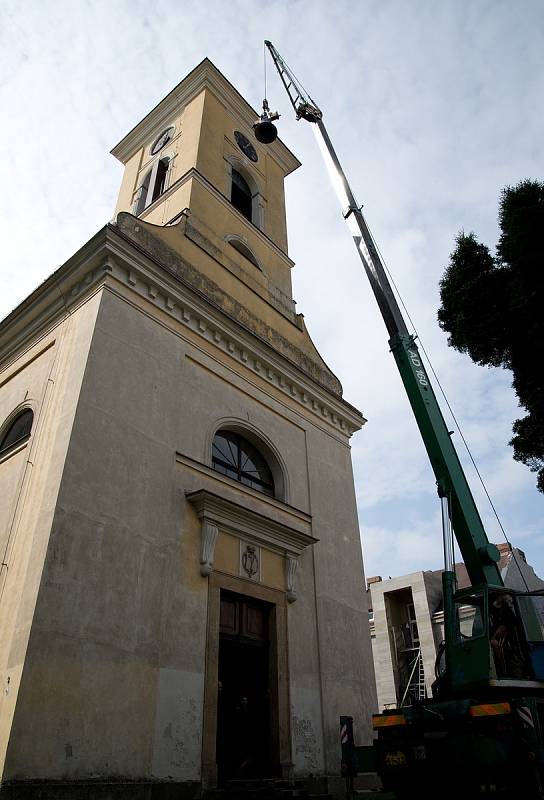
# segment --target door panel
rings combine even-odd
[[[219,679],[216,757],[220,782],[229,779],[269,777],[278,771],[273,765],[278,759],[271,754],[271,748],[278,735],[271,733],[270,699],[271,695],[270,680],[271,675],[269,637],[270,606],[252,599],[222,592],[221,596],[218,675]]]
[[[266,625],[266,620],[264,611],[262,607],[258,607],[248,604],[244,604],[242,608],[242,634],[250,638],[264,642],[268,640]]]
[[[221,598],[220,621],[220,633],[224,635],[241,637],[265,644],[268,642],[268,608],[245,598],[222,594]]]
[[[232,635],[237,635],[239,632],[239,603],[235,600],[227,597],[225,598],[221,597],[220,618],[220,632]]]

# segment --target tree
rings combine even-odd
[[[440,282],[441,306],[438,311],[439,326],[449,334],[448,344],[461,352],[466,352],[477,364],[510,369],[513,374],[513,386],[521,406],[528,414],[513,423],[513,437],[509,443],[514,448],[514,459],[523,462],[533,471],[538,473],[537,484],[539,490],[544,493],[544,183],[526,180],[513,187],[506,187],[502,193],[499,206],[500,236],[495,255],[471,233],[459,233],[449,264]]]

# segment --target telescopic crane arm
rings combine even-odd
[[[454,590],[455,579],[451,539],[450,520],[472,584],[502,587],[503,583],[497,564],[499,557],[498,549],[489,542],[476,506],[413,336],[409,333],[388,279],[378,251],[360,207],[356,200],[324,125],[322,111],[296,78],[270,41],[265,41],[297,117],[313,123],[312,127],[353,239],[376,299],[389,334],[389,343],[394,356],[436,478],[438,493],[441,498],[444,525],[445,581],[449,581],[449,593]]]
[[[297,119],[303,118],[311,122],[316,122],[322,118],[322,112],[292,73],[278,52],[270,41],[265,40],[265,44],[269,51],[295,111]]]

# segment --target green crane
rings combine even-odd
[[[516,786],[530,787],[518,797],[541,797],[544,768],[543,734],[540,718],[544,729],[544,599],[537,593],[507,591],[498,568],[499,548],[490,543],[413,335],[409,333],[374,241],[324,125],[322,111],[294,75],[271,42],[265,41],[298,119],[311,123],[342,211],[387,328],[390,346],[433,469],[442,511],[445,568],[443,574],[444,618],[444,642],[437,660],[437,679],[433,686],[433,699],[416,704],[401,714],[393,712],[373,716],[378,737],[374,749],[383,783],[413,796],[427,785],[430,793],[437,791],[436,777],[448,765],[469,777],[454,775],[443,796],[456,797],[474,787],[489,787],[493,793],[510,792],[509,783],[495,779],[494,770],[521,756],[531,767],[522,773],[515,769]],[[453,535],[457,541],[472,586],[457,591],[454,563]],[[265,98],[262,117],[254,125],[257,140],[271,142],[271,122],[280,115],[270,113]],[[489,729],[489,720],[499,727],[504,733]],[[466,622],[462,626],[459,611],[462,607]],[[475,748],[473,736],[480,737]],[[494,638],[501,627],[501,637]]]

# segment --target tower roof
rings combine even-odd
[[[162,124],[168,124],[175,113],[206,88],[211,89],[225,105],[235,111],[250,128],[259,115],[212,62],[206,57],[129,132],[110,152],[124,164],[142,146],[146,144],[154,131]],[[285,176],[301,166],[299,161],[279,138],[268,146],[284,170]]]

